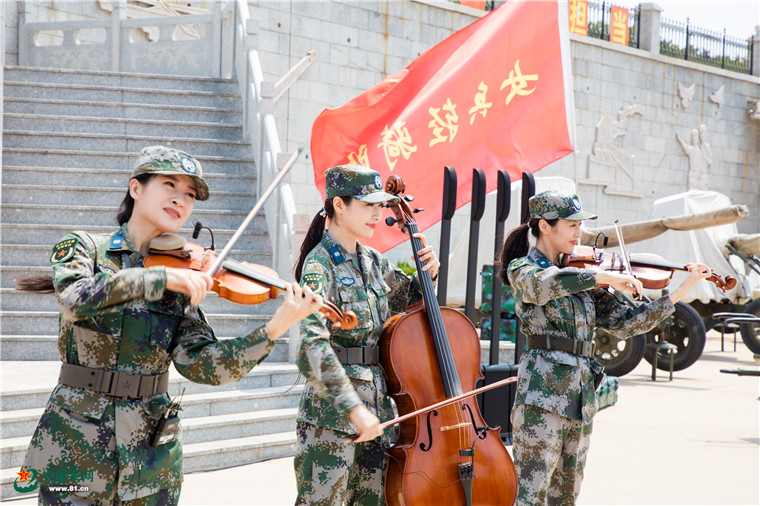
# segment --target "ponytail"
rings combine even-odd
[[[304,263],[307,256],[320,242],[324,231],[327,219],[333,219],[334,213],[333,199],[329,199],[325,201],[323,210],[321,210],[316,214],[311,223],[301,247],[299,257],[295,267],[295,280],[300,283]],[[341,196],[340,198],[348,205],[352,198],[348,196]]]
[[[539,223],[542,218],[531,218],[528,222],[522,224],[511,231],[506,240],[501,255],[501,266],[499,274],[504,285],[508,286],[510,285],[507,273],[509,263],[514,259],[526,256],[530,249],[530,245],[528,235],[528,230],[534,237],[538,238],[540,234]],[[552,219],[550,220],[545,220],[552,228],[556,225],[559,219]]]

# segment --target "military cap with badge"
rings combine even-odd
[[[201,164],[192,156],[182,151],[160,145],[145,147],[139,154],[132,177],[133,178],[143,174],[174,175],[186,175],[191,177],[195,183],[197,192],[196,199],[202,201],[209,198],[209,188],[203,178]]]
[[[529,209],[531,218],[548,220],[561,219],[578,221],[586,219],[597,219],[597,215],[588,212],[582,211],[580,201],[577,195],[573,194],[564,194],[554,190],[549,190],[532,196],[529,200]]]

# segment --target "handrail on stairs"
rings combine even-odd
[[[256,159],[257,177],[257,196],[275,178],[290,156],[282,150],[276,127],[274,112],[274,104],[315,58],[315,51],[310,51],[287,73],[275,83],[264,79],[257,48],[258,21],[250,16],[248,4],[246,0],[235,0],[236,6],[233,49],[234,67],[240,87],[244,113],[244,132],[251,142]],[[264,207],[273,250],[273,267],[284,277],[293,272],[296,250],[295,203],[288,175],[280,185],[274,199],[270,199]]]

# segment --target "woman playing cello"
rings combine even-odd
[[[299,349],[297,363],[308,382],[301,399],[297,424],[297,453],[294,462],[298,488],[297,504],[330,505],[385,505],[383,484],[386,456],[379,426],[381,420],[391,419],[393,414],[376,345],[385,322],[392,313],[404,311],[408,305],[421,300],[418,276],[411,279],[376,251],[359,243],[359,238],[370,238],[382,215],[381,204],[398,198],[383,191],[380,174],[360,165],[344,165],[327,169],[325,176],[325,208],[315,216],[302,247],[296,270],[296,278],[345,310],[354,310],[359,322],[351,332],[336,328],[318,314],[309,315],[301,324],[303,339]],[[437,275],[439,263],[431,247],[426,245],[424,237],[418,234],[424,245],[419,256],[434,279]],[[346,442],[354,432],[359,436],[354,443]],[[325,231],[325,218],[331,219]]]
[[[711,270],[703,264],[688,264],[689,277],[671,294],[634,308],[628,307],[598,285],[608,285],[618,290],[641,293],[642,283],[633,276],[609,271],[571,267],[561,268],[561,256],[572,253],[581,236],[580,225],[582,219],[596,219],[594,215],[582,210],[577,196],[548,191],[534,196],[529,200],[530,221],[513,230],[506,240],[502,254],[502,278],[512,289],[528,350],[521,358],[518,374],[519,379],[512,415],[515,465],[518,476],[518,505],[574,504],[579,494],[597,401],[595,378],[602,378],[602,367],[593,355],[593,340],[596,327],[602,328],[619,338],[627,338],[650,330],[675,311],[673,304],[685,296],[698,280],[711,277]],[[529,248],[528,231],[537,239],[535,247]]]

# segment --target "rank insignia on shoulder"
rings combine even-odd
[[[355,283],[355,279],[350,277],[344,277],[339,279],[344,286],[353,286]]]
[[[66,261],[74,256],[79,240],[78,238],[70,238],[61,241],[54,246],[49,260],[51,264],[60,263]]]
[[[319,272],[311,272],[303,275],[303,284],[309,287],[315,294],[319,294],[323,291],[325,284],[326,280],[326,276]]]
[[[337,265],[345,260],[345,258],[340,250],[339,246],[336,245],[336,246],[331,247],[329,251],[331,256]]]
[[[101,272],[109,274],[111,276],[115,276],[116,272],[113,268],[108,267],[100,263],[97,267]]]

